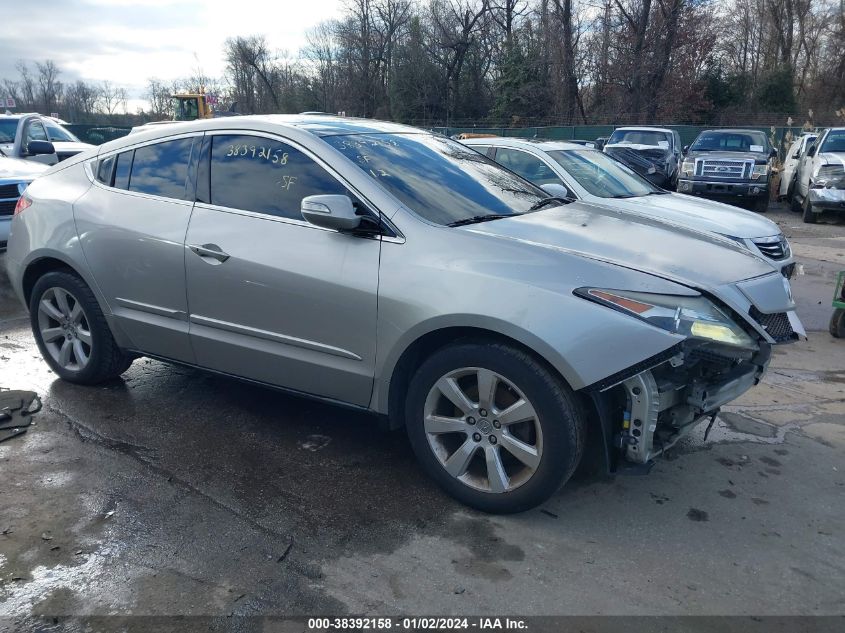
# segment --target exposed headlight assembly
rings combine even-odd
[[[754,180],[767,176],[769,171],[769,164],[755,164],[752,169],[751,178]]]
[[[841,165],[820,165],[812,176],[810,186],[817,188],[823,188],[840,184],[845,180],[845,168]]]
[[[580,288],[575,290],[576,295],[633,316],[670,332],[693,338],[703,339],[745,348],[755,348],[756,344],[746,332],[736,324],[726,312],[702,296],[691,297],[594,288]]]

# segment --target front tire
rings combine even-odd
[[[752,209],[756,212],[762,214],[767,213],[769,204],[769,200],[768,196],[764,196],[757,199],[754,203]]]
[[[804,223],[815,224],[817,220],[817,217],[813,210],[812,205],[809,199],[809,195],[804,198],[802,209],[802,218]]]
[[[490,513],[512,513],[527,510],[547,500],[573,473],[581,459],[584,441],[584,415],[575,395],[567,385],[530,354],[506,344],[468,341],[446,347],[436,352],[423,363],[412,379],[406,401],[406,426],[411,445],[424,470],[448,493],[466,505]]]
[[[118,348],[94,294],[80,278],[68,272],[50,272],[41,277],[34,285],[30,301],[30,319],[35,340],[44,359],[59,377],[69,382],[88,385],[97,384],[116,377],[125,371],[132,364],[132,358]]]

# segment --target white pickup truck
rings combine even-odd
[[[805,158],[801,161],[792,205],[794,210],[801,210],[804,223],[815,223],[819,214],[823,212],[845,212],[845,127],[837,127],[824,130],[814,144],[809,147]]]
[[[33,113],[0,115],[0,150],[7,156],[52,165],[96,146],[82,142],[52,118]]]

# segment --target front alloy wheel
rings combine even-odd
[[[80,301],[64,288],[52,287],[44,292],[38,305],[38,313],[37,317],[40,336],[46,350],[56,364],[68,371],[79,372],[85,369],[90,361],[93,342],[88,318]]]
[[[543,451],[542,429],[533,405],[512,382],[503,376],[488,369],[472,367],[454,370],[441,377],[430,390],[424,406],[424,425],[430,448],[446,472],[471,488],[488,492],[501,493],[516,489],[531,478],[539,465]]]
[[[504,343],[469,338],[437,350],[417,370],[410,383],[405,404],[405,421],[410,442],[419,461],[428,474],[453,497],[470,506],[487,512],[508,513],[523,511],[544,502],[571,476],[581,457],[584,440],[584,417],[578,398],[561,378],[530,352]]]

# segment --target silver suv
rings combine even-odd
[[[96,156],[82,156],[57,165],[29,187],[13,221],[7,264],[14,289],[29,309],[34,336],[47,363],[65,381],[89,384],[117,377],[138,354],[182,363],[375,412],[396,427],[404,425],[421,465],[442,487],[466,504],[491,512],[519,512],[544,501],[569,478],[584,454],[612,471],[630,461],[643,467],[701,420],[757,383],[767,366],[773,345],[796,339],[802,332],[786,280],[769,262],[731,240],[584,203],[552,198],[535,186],[459,142],[407,127],[370,121],[306,116],[265,116],[207,120],[161,127],[104,144]]]

